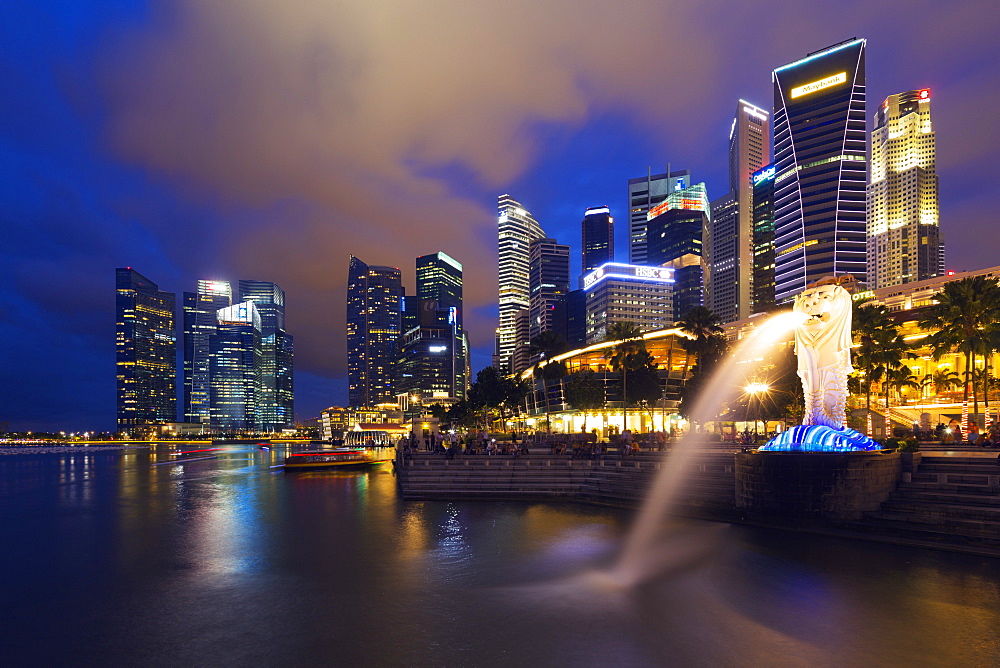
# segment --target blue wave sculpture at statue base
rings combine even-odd
[[[878,451],[883,447],[870,438],[848,427],[834,428],[823,425],[799,425],[782,432],[759,449],[760,451],[781,452],[839,452]]]

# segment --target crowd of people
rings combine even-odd
[[[990,420],[982,430],[975,421],[970,421],[964,435],[961,425],[957,419],[951,419],[947,427],[943,423],[939,423],[935,431],[936,436],[944,442],[962,443],[982,447],[1000,447],[1000,422]]]

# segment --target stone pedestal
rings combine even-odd
[[[860,519],[864,513],[878,510],[900,481],[901,465],[899,453],[862,452],[838,453],[758,452],[735,454],[736,506],[750,518],[761,519],[843,522]]]

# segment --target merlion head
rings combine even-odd
[[[828,352],[850,350],[851,340],[852,301],[850,294],[840,285],[833,283],[823,283],[812,285],[795,297],[793,311],[809,316],[797,329],[797,344],[821,348]]]

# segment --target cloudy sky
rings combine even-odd
[[[585,207],[606,204],[624,222],[626,179],[666,167],[690,169],[714,199],[727,189],[726,141],[737,98],[771,107],[770,70],[855,35],[866,38],[869,114],[888,93],[931,88],[948,267],[961,270],[1000,265],[996,155],[1000,154],[1000,11],[994,2],[750,2],[590,1],[199,0],[98,2],[53,0],[0,5],[0,166],[0,420],[14,429],[111,429],[114,424],[114,267],[132,266],[170,292],[192,291],[198,278],[271,280],[288,293],[288,329],[296,338],[297,411],[303,419],[346,399],[344,307],[348,255],[402,268],[406,287],[413,289],[414,257],[442,249],[465,264],[466,315],[475,349],[474,371],[489,363],[496,317],[496,196],[509,192],[534,213],[549,234],[574,247],[574,273],[578,270],[579,224]],[[618,225],[618,259],[627,260],[624,225]]]

